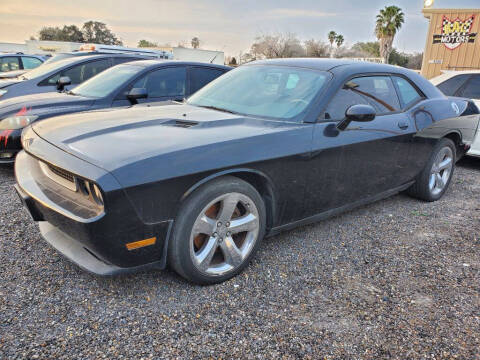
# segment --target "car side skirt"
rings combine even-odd
[[[361,200],[336,208],[311,216],[298,221],[272,228],[267,235],[267,237],[273,236],[287,230],[290,230],[297,227],[306,225],[320,221],[353,209],[362,206],[387,198],[405,190],[415,183],[415,181],[411,181],[403,185]]]

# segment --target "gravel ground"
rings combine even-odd
[[[435,203],[426,203],[399,195],[313,225],[303,227],[266,240],[256,258],[243,274],[223,284],[207,287],[193,286],[169,271],[156,271],[112,278],[97,277],[80,270],[47,246],[22,208],[11,187],[14,182],[12,169],[0,167],[0,330],[0,358],[98,359],[157,358],[376,358],[480,359],[480,159],[464,159],[458,166],[449,190],[442,200]]]

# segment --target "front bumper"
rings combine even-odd
[[[105,205],[110,210],[92,217],[87,217],[88,212],[78,206],[68,198],[68,190],[49,191],[46,181],[38,172],[38,159],[25,152],[19,152],[14,169],[17,180],[16,190],[22,202],[34,220],[40,222],[41,233],[46,241],[70,260],[88,271],[102,275],[110,275],[137,270],[146,267],[164,268],[166,264],[166,249],[172,221],[164,221],[156,223],[145,223],[139,218],[122,189],[113,189],[111,176],[103,170],[90,168],[91,179],[109,190],[105,192]],[[75,167],[75,163],[82,160],[75,158],[45,142],[41,151],[43,155],[50,151],[63,153],[66,163],[58,164],[70,171]],[[127,244],[154,237],[158,240],[154,245],[132,249],[127,248]],[[53,153],[51,157],[59,159],[59,153]],[[94,172],[102,173],[100,177],[95,177]],[[94,167],[85,162],[82,166]],[[39,145],[34,142],[31,146],[35,148]]]

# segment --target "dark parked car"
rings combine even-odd
[[[70,115],[35,123],[23,132],[24,151],[18,155],[15,168],[18,193],[47,241],[72,261],[95,274],[111,274],[147,267],[163,268],[167,264],[185,278],[198,283],[216,283],[234,276],[248,264],[264,236],[322,219],[346,210],[407,190],[413,196],[428,201],[437,200],[444,194],[451,180],[456,159],[468,149],[479,120],[478,108],[469,100],[446,97],[423,77],[405,69],[384,65],[334,60],[288,59],[255,62],[230,71],[193,95],[185,105],[115,110]]]
[[[99,73],[108,68],[118,64],[139,59],[148,59],[148,57],[135,55],[115,54],[106,54],[77,57],[73,57],[42,65],[14,79],[10,79],[0,80],[0,101],[19,96],[31,94],[69,90]]]
[[[115,107],[124,107],[139,103],[146,103],[165,104],[170,100],[181,101],[211,81],[231,69],[225,66],[192,62],[145,60],[131,62],[115,66],[86,81],[71,91],[59,93],[54,92],[22,96],[0,101],[0,157],[0,163],[13,162],[17,153],[21,150],[20,136],[23,128],[35,121],[42,120],[57,115]]]

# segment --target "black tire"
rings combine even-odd
[[[433,151],[430,158],[422,172],[417,177],[415,182],[407,191],[408,194],[414,197],[425,201],[432,202],[441,198],[448,188],[454,172],[456,155],[456,147],[453,141],[447,138],[442,138],[436,145]],[[432,176],[432,170],[435,162],[440,153],[445,147],[450,148],[453,157],[452,160],[452,164],[448,179],[441,191],[437,193],[433,193],[429,185],[431,174]]]
[[[191,194],[182,205],[174,224],[173,234],[168,245],[168,263],[171,268],[181,276],[194,283],[201,284],[212,284],[222,282],[240,273],[248,264],[255,254],[265,234],[266,218],[266,211],[263,199],[254,187],[248,183],[238,178],[231,176],[226,176],[211,181],[203,185]],[[247,196],[254,204],[258,213],[258,235],[255,242],[250,246],[250,252],[239,266],[223,274],[216,275],[210,274],[200,271],[194,263],[191,253],[191,247],[193,226],[198,217],[209,204],[217,198],[230,193],[238,193]]]

